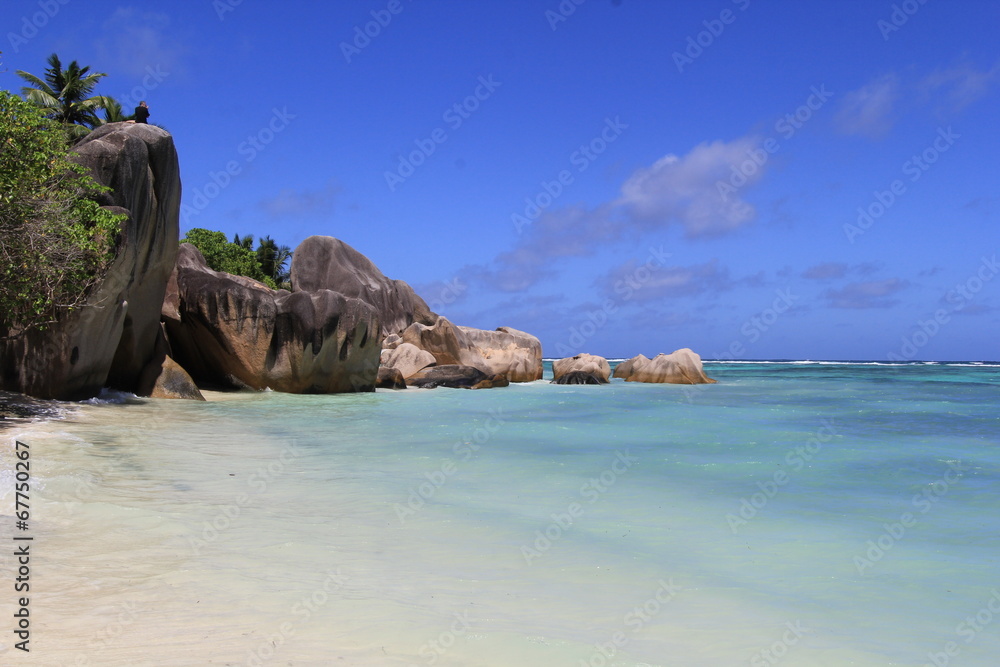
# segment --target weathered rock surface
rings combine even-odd
[[[553,361],[553,379],[558,380],[565,374],[575,371],[581,371],[595,376],[603,383],[609,382],[611,372],[609,363],[604,357],[583,353],[576,356]]]
[[[407,379],[407,385],[412,386],[426,388],[444,387],[474,389],[490,388],[507,386],[509,382],[504,376],[500,375],[491,376],[474,367],[459,365],[443,365],[424,369]]]
[[[395,333],[390,334],[383,339],[382,346],[383,350],[393,349],[399,346],[403,341],[399,334]]]
[[[409,377],[423,369],[436,364],[436,359],[432,354],[409,343],[403,343],[394,349],[382,349],[381,366],[398,369],[404,379]]]
[[[439,365],[461,365],[474,367],[489,375],[504,374],[511,382],[527,382],[540,379],[542,375],[542,354],[541,343],[536,337],[509,327],[502,327],[494,331],[457,326],[442,316],[431,325],[415,323],[406,328],[401,334],[402,345],[407,343],[430,353]]]
[[[141,373],[136,394],[158,398],[205,400],[203,396],[191,377],[170,355],[171,351],[161,323],[161,330],[158,334],[153,357]]]
[[[405,379],[401,373],[397,368],[383,366],[378,369],[376,388],[399,390],[407,388]]]
[[[460,326],[459,330],[464,337],[467,344],[476,350],[485,361],[493,374],[503,374],[512,382],[529,382],[541,379],[543,374],[542,348],[540,340],[531,334],[508,327],[501,327],[493,331],[484,330]]]
[[[622,379],[626,378],[636,369],[649,362],[648,358],[641,354],[617,364],[614,370],[613,377]]]
[[[149,395],[153,398],[206,400],[187,372],[168,355],[161,364],[161,370]]]
[[[708,384],[717,382],[705,375],[700,356],[688,348],[682,348],[668,355],[662,353],[644,363],[633,364],[628,374],[624,376],[626,381],[635,382],[685,384]],[[630,362],[640,358],[636,357]]]
[[[551,381],[552,384],[568,385],[576,385],[591,384],[595,385],[604,384],[608,384],[607,380],[602,381],[600,377],[592,373],[576,370],[578,371],[571,371],[562,375],[557,379]]]
[[[274,291],[251,279],[212,271],[194,246],[184,243],[178,252],[176,274],[170,281],[176,284],[161,308],[174,357],[198,382],[296,393],[331,393],[374,390],[381,352],[379,323],[375,309],[363,301],[324,289],[313,292]]]
[[[432,326],[417,322],[409,326],[400,334],[403,342],[413,345],[432,354],[439,366],[461,365],[474,367],[486,374],[490,374],[492,369],[480,352],[470,344],[462,330],[443,317],[438,317]]]
[[[431,325],[436,318],[422,298],[418,296],[408,284],[402,281],[389,279],[366,257],[349,245],[335,238],[326,236],[310,236],[294,250],[290,273],[293,291],[314,293],[323,290],[332,290],[350,298],[357,298],[373,306],[381,322],[383,335],[398,333],[416,321]]]
[[[160,310],[166,282],[174,265],[179,233],[178,221],[181,187],[177,156],[171,134],[153,125],[112,123],[96,129],[74,148],[71,158],[88,168],[96,181],[113,189],[99,198],[100,205],[129,216],[123,223],[115,258],[101,283],[94,290],[87,306],[64,316],[45,330],[0,343],[0,387],[42,398],[79,399],[95,396],[104,385],[135,392],[143,369],[150,363],[159,331]]]

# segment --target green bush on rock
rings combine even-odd
[[[181,243],[190,243],[199,249],[204,257],[207,264],[212,270],[251,278],[265,284],[272,289],[277,289],[277,285],[273,279],[265,275],[259,262],[257,253],[239,244],[228,241],[224,233],[198,228],[193,228],[181,239]]]
[[[6,91],[0,91],[0,337],[13,337],[55,322],[60,312],[83,306],[95,284],[101,279],[113,258],[117,237],[124,215],[112,213],[100,207],[92,198],[107,190],[87,175],[87,170],[69,160],[64,131],[59,124],[46,119],[39,108]]]

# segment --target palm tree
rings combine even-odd
[[[92,94],[98,83],[107,74],[98,72],[91,73],[89,67],[80,67],[76,61],[72,61],[64,71],[58,55],[54,53],[47,60],[49,65],[43,79],[19,69],[16,73],[31,85],[22,88],[22,93],[27,100],[42,108],[48,118],[62,123],[70,137],[75,139],[84,136],[94,127],[101,123],[96,111],[110,106],[110,98]]]
[[[252,234],[248,234],[242,237],[241,238],[239,234],[235,234],[232,242],[237,245],[247,250],[252,250],[253,242],[254,238]]]
[[[292,249],[286,245],[280,245],[276,251],[274,261],[275,272],[273,276],[275,282],[281,285],[290,285],[290,264],[293,254]]]
[[[107,104],[104,107],[104,117],[100,120],[100,124],[105,124],[130,120],[134,119],[134,114],[126,115],[119,102],[112,97],[106,97]]]
[[[256,252],[258,261],[265,275],[271,277],[276,283],[281,284],[289,281],[290,276],[286,267],[292,255],[292,249],[286,245],[278,246],[274,240],[268,235],[261,239]]]

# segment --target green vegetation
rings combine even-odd
[[[41,109],[45,117],[62,124],[69,138],[74,141],[83,137],[102,122],[97,112],[117,103],[111,98],[93,94],[97,84],[108,74],[97,72],[91,73],[89,67],[81,67],[74,60],[64,70],[58,55],[53,53],[48,59],[48,65],[43,78],[18,69],[17,74],[31,85],[21,88],[24,98]],[[120,115],[121,108],[119,103],[117,108]]]
[[[248,277],[263,283],[273,289],[284,288],[288,290],[290,277],[286,267],[293,253],[288,246],[279,246],[268,236],[260,240],[257,250],[253,250],[254,237],[250,235],[243,236],[235,235],[232,242],[228,242],[223,232],[196,228],[189,230],[181,242],[194,244],[202,253],[209,267],[213,270]]]
[[[271,277],[277,284],[281,285],[290,282],[290,263],[293,252],[288,245],[278,245],[269,235],[259,240],[259,244],[256,251],[257,259],[265,275]]]
[[[86,175],[86,169],[69,161],[64,132],[60,125],[47,119],[43,110],[5,91],[0,91],[0,336],[13,337],[54,322],[58,314],[84,305],[94,285],[104,272],[114,255],[114,249],[123,215],[115,215],[101,208],[91,197],[107,190]]]

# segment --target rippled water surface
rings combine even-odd
[[[919,666],[947,658],[950,665],[995,667],[1000,649],[1000,369],[993,365],[705,364],[718,385],[689,387],[614,383],[609,386],[558,386],[540,382],[489,391],[415,390],[358,395],[211,394],[209,403],[150,400],[67,406],[67,418],[0,432],[3,540],[13,530],[13,440],[29,443],[32,459],[31,663],[12,647],[12,585],[4,584],[0,663],[50,665],[674,665]],[[13,581],[13,558],[4,553],[4,578]]]

